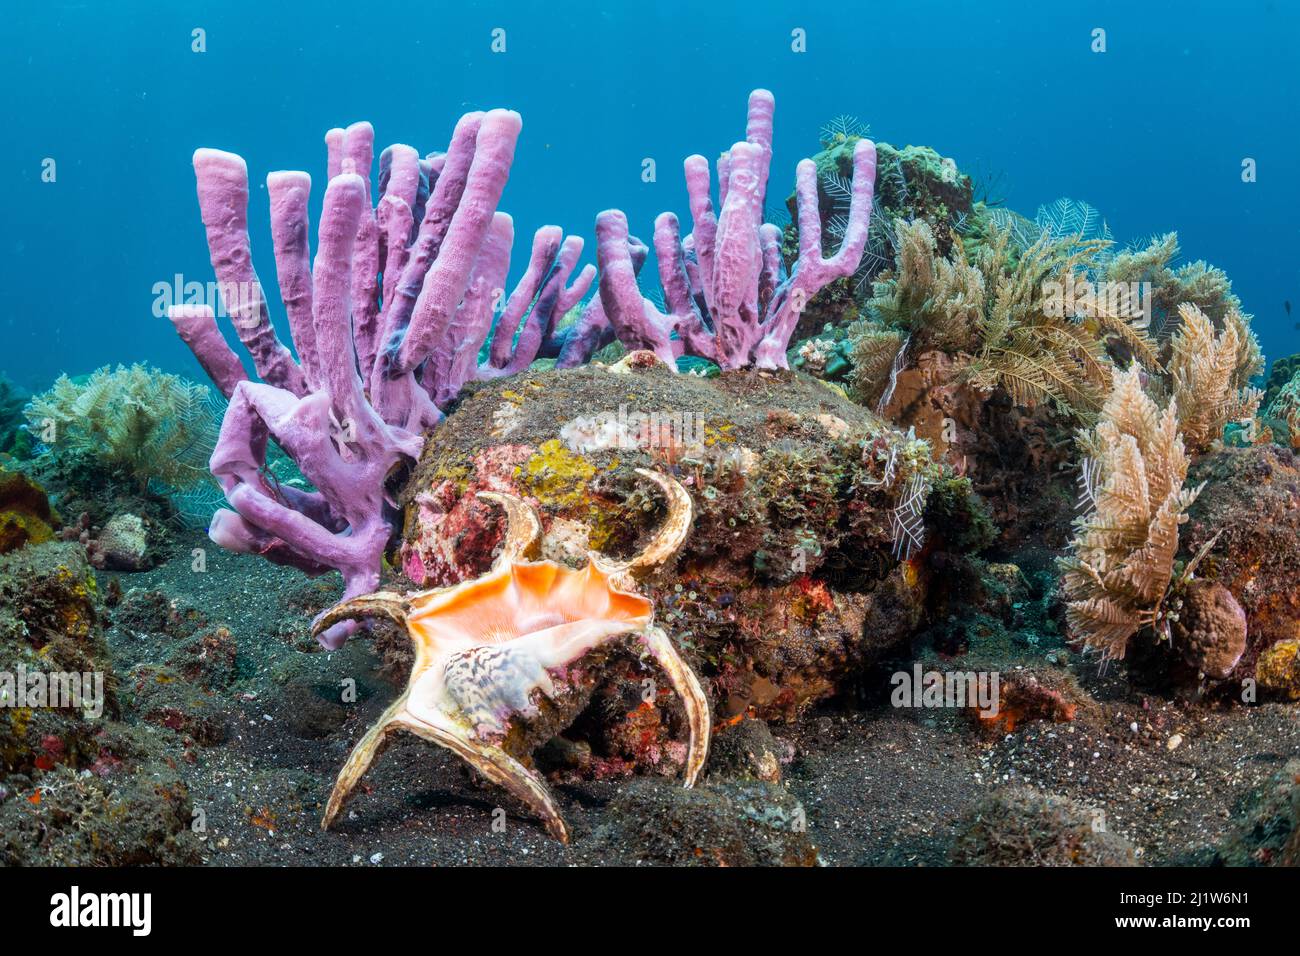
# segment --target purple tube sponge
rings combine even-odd
[[[541,357],[556,358],[556,368],[573,368],[587,363],[598,350],[612,343],[617,336],[605,312],[600,295],[592,298],[583,309],[577,321],[564,329],[556,332],[542,344]],[[648,256],[648,247],[635,237],[628,237],[629,249],[634,278],[638,276]]]
[[[555,335],[555,323],[580,301],[595,280],[596,268],[588,264],[571,286],[565,286],[581,255],[584,243],[580,236],[563,237],[559,226],[544,226],[536,232],[527,270],[507,302],[492,339],[488,360],[478,370],[479,379],[489,379],[515,374],[526,368],[537,358],[544,342]],[[526,309],[528,314],[522,329],[518,325]]]
[[[762,221],[771,157],[774,97],[764,89],[750,94],[746,139],[718,158],[719,212],[713,210],[709,162],[699,154],[686,158],[684,168],[692,222],[692,234],[682,238],[677,216],[664,212],[655,221],[654,244],[667,314],[640,294],[626,218],[619,210],[606,210],[597,217],[600,304],[618,338],[630,349],[649,349],[670,364],[683,353],[712,360],[725,370],[753,366],[764,369],[787,368],[786,352],[802,311],[814,295],[828,283],[857,270],[867,239],[875,180],[875,144],[865,139],[856,143],[848,227],[838,250],[830,257],[823,256],[815,163],[805,158],[797,168],[799,255],[788,276],[780,254],[780,229]]]
[[[373,591],[399,515],[387,484],[395,471],[419,457],[426,432],[442,420],[442,408],[479,372],[477,360],[508,272],[513,229],[509,216],[496,210],[509,173],[522,121],[511,111],[466,114],[457,125],[446,154],[421,158],[410,146],[394,145],[380,155],[379,200],[372,204],[369,176],[374,154],[374,130],[365,122],[327,133],[328,174],[314,262],[310,261],[307,207],[312,180],[306,172],[274,172],[267,179],[277,278],[297,359],[276,336],[252,261],[247,225],[248,167],[238,155],[202,148],[193,156],[200,208],[224,307],[261,380],[251,382],[206,305],[172,308],[171,322],[229,403],[210,466],[230,505],[214,514],[208,534],[217,544],[312,572],[341,571],[347,598]],[[505,306],[516,325],[531,305],[519,343],[492,350],[504,360],[491,374],[528,365],[560,308],[569,308],[583,295],[595,276],[589,265],[571,288],[564,287],[581,254],[582,242],[548,226],[538,232],[530,269]],[[294,460],[313,491],[279,484],[266,468],[267,443],[272,439]],[[325,631],[321,643],[337,648],[355,625],[346,623]]]

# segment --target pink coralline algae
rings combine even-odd
[[[514,111],[496,110],[461,117],[446,153],[421,158],[409,145],[391,145],[379,158],[379,202],[371,203],[374,131],[368,122],[327,133],[328,173],[314,264],[310,264],[307,209],[311,180],[306,172],[273,172],[266,178],[277,276],[296,357],[276,336],[252,261],[247,226],[249,187],[246,162],[234,154],[202,148],[193,155],[200,209],[226,312],[261,381],[250,381],[207,306],[185,305],[170,310],[170,320],[229,403],[210,465],[230,506],[215,513],[208,533],[221,546],[318,573],[334,568],[343,574],[346,598],[373,591],[399,515],[389,484],[396,471],[418,459],[426,433],[443,419],[443,408],[471,378],[500,376],[527,367],[554,331],[555,318],[580,300],[595,278],[590,265],[566,288],[582,250],[582,241],[547,225],[536,234],[528,270],[508,299],[487,362],[479,366],[479,353],[493,325],[494,304],[502,298],[513,241],[513,220],[496,210],[511,167],[522,120]],[[267,440],[274,438],[316,490],[306,491],[276,482],[266,469]],[[320,635],[323,645],[338,647],[356,625],[345,621]]]
[[[516,494],[516,472],[537,450],[531,445],[503,445],[482,449],[474,456],[473,481],[462,483],[448,477],[418,493],[406,515],[406,539],[400,547],[399,560],[405,576],[419,587],[450,586],[477,575],[488,565],[500,538],[494,523],[486,519],[493,509],[479,497],[482,492]]]
[[[876,150],[871,140],[859,140],[854,149],[851,205],[844,237],[834,256],[823,257],[815,162],[805,158],[797,167],[798,259],[787,277],[780,251],[781,230],[763,219],[771,156],[774,97],[761,88],[750,94],[746,137],[717,161],[720,212],[714,214],[709,163],[702,155],[689,156],[683,163],[694,231],[683,239],[676,214],[665,212],[655,220],[654,245],[667,314],[642,295],[636,283],[636,252],[625,215],[616,208],[600,213],[597,222],[600,304],[617,337],[630,350],[651,350],[670,365],[683,353],[711,360],[725,370],[753,366],[763,369],[787,368],[786,352],[802,311],[818,291],[835,279],[853,274],[859,265],[867,239],[875,180]]]

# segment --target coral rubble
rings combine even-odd
[[[188,791],[176,771],[174,760],[149,733],[125,721],[125,697],[104,636],[104,614],[96,581],[82,547],[68,542],[33,543],[0,558],[0,703],[0,852],[0,865],[103,865],[192,864],[200,861],[191,827],[192,809]]]
[[[649,864],[686,866],[815,866],[819,859],[806,823],[804,807],[780,786],[757,780],[723,782],[692,790],[670,789],[651,781],[635,781],[624,788],[609,807],[608,820],[592,835],[595,846],[625,865]]]

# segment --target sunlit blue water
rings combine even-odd
[[[1072,3],[875,2],[808,5],[764,2],[542,3],[221,3],[61,2],[6,4],[0,41],[2,192],[0,370],[26,388],[42,388],[59,372],[82,373],[106,363],[144,361],[205,380],[167,322],[152,315],[153,285],[178,274],[205,282],[211,277],[189,161],[195,146],[222,147],[245,155],[255,184],[274,168],[307,168],[323,186],[325,129],[363,118],[374,122],[380,144],[408,142],[424,152],[443,147],[457,116],[470,109],[503,106],[521,111],[525,125],[503,206],[523,238],[547,221],[588,237],[587,261],[594,261],[593,219],[602,208],[620,206],[643,236],[660,210],[687,211],[679,161],[690,152],[715,154],[742,136],[747,91],[766,85],[778,98],[772,197],[790,189],[796,160],[817,150],[819,126],[838,113],[856,114],[881,141],[931,145],[966,169],[1003,172],[1008,205],[1028,214],[1059,195],[1084,200],[1101,210],[1120,241],[1177,228],[1186,259],[1204,258],[1229,272],[1270,358],[1300,351],[1300,126],[1296,50],[1300,4],[1286,2]],[[251,229],[259,272],[275,295],[264,191],[253,200]],[[658,160],[658,182],[641,182],[642,159]],[[1257,161],[1258,182],[1241,182],[1243,158]],[[1091,30],[1106,29],[1107,52],[1091,52]],[[791,30],[806,30],[807,53],[791,51]],[[506,30],[506,52],[491,52],[493,28]],[[206,31],[206,53],[191,50],[195,28]],[[45,159],[56,160],[56,182],[41,181]],[[520,241],[513,262],[516,275],[526,258]]]

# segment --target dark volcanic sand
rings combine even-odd
[[[122,589],[160,590],[229,627],[238,645],[240,676],[226,694],[231,719],[226,744],[198,749],[195,764],[179,763],[195,807],[206,815],[203,856],[209,865],[601,864],[610,857],[590,839],[621,781],[551,785],[575,839],[568,848],[552,840],[501,791],[477,782],[449,752],[405,736],[383,753],[334,831],[319,829],[321,809],[345,755],[396,692],[377,674],[378,659],[367,640],[354,640],[340,653],[306,652],[309,613],[293,601],[305,594],[327,604],[337,592],[337,580],[310,581],[296,571],[273,567],[260,558],[228,554],[196,535],[192,546],[206,548],[207,572],[193,573],[188,548],[152,572],[116,575]],[[1101,677],[1094,663],[1070,659],[1079,682],[1101,706],[1070,723],[1028,722],[1004,737],[990,738],[958,712],[893,710],[883,698],[863,711],[826,706],[792,727],[773,726],[773,735],[794,745],[795,759],[784,769],[785,783],[806,809],[809,831],[823,862],[833,865],[936,865],[944,862],[957,818],[996,785],[1018,780],[1104,810],[1108,828],[1132,840],[1146,865],[1208,863],[1244,798],[1300,750],[1300,709],[1273,704],[1211,711],[1133,692],[1120,669]],[[113,626],[108,633],[118,663],[154,659],[150,641]],[[344,707],[333,696],[349,676],[361,687],[361,701]],[[493,810],[507,809],[505,832],[493,832]]]

